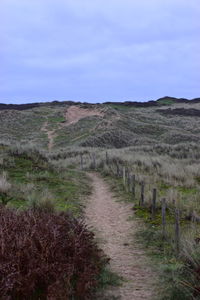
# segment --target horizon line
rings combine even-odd
[[[191,99],[186,98],[182,97],[181,98],[170,96],[164,96],[162,97],[157,99],[153,99],[141,101],[129,100],[119,101],[121,100],[116,100],[100,102],[96,101],[97,102],[88,102],[84,100],[70,100],[72,99],[64,100],[60,100],[56,99],[48,101],[49,100],[41,101],[29,102],[19,103],[15,103],[11,102],[7,103],[3,102],[0,102],[1,105],[25,105],[38,104],[49,103],[53,103],[57,102],[58,103],[71,102],[85,104],[97,104],[116,103],[126,103],[130,102],[135,103],[142,103],[155,102],[159,100],[165,99],[169,99],[184,100],[191,101],[196,99],[200,99],[200,97],[191,98]]]

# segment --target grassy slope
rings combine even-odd
[[[28,207],[29,203],[42,197],[50,197],[58,210],[70,210],[76,214],[80,213],[82,204],[79,200],[90,193],[90,185],[84,173],[74,170],[67,170],[63,171],[54,169],[49,162],[45,161],[41,158],[29,156],[25,153],[18,155],[11,153],[9,148],[5,147],[0,147],[1,167],[1,172],[7,172],[8,181],[12,184],[11,194],[12,200],[7,204],[12,207],[23,208]]]
[[[116,148],[120,148],[126,146],[159,143],[175,144],[182,142],[199,142],[199,134],[200,118],[196,116],[183,115],[163,114],[158,109],[166,110],[169,106],[171,109],[180,108],[190,108],[199,109],[199,104],[181,104],[168,103],[169,100],[162,101],[158,107],[131,107],[114,104],[104,104],[96,106],[105,111],[104,117],[87,117],[81,120],[76,124],[69,126],[64,125],[65,120],[64,115],[68,107],[67,105],[63,106],[43,106],[23,111],[5,110],[0,112],[0,138],[4,140],[15,141],[19,141],[24,144],[32,142],[46,149],[48,144],[47,134],[41,129],[45,122],[47,122],[47,130],[55,130],[55,149],[73,145],[77,145]]]

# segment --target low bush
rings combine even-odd
[[[98,284],[98,277],[108,260],[94,242],[94,235],[86,227],[82,222],[75,219],[70,215],[65,213],[58,213],[37,209],[31,209],[19,212],[4,207],[0,207],[0,298],[5,300],[10,299],[20,300],[31,299],[89,299],[94,289]]]

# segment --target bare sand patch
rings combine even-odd
[[[66,112],[65,115],[66,120],[67,124],[65,125],[69,125],[77,123],[80,119],[91,116],[104,116],[104,113],[101,111],[97,109],[92,109],[82,108],[78,106],[70,106]]]

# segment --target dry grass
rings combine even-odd
[[[93,148],[75,147],[67,148],[62,151],[58,151],[49,157],[53,165],[58,168],[77,168],[89,169],[94,168],[94,162],[96,168],[102,170],[107,173],[116,173],[118,167],[122,173],[122,167],[126,166],[131,174],[135,174],[137,182],[145,181],[146,185],[146,193],[151,194],[153,187],[157,187],[159,193],[159,197],[165,197],[170,200],[175,199],[184,209],[191,210],[195,210],[199,211],[198,202],[198,198],[200,198],[199,179],[200,181],[200,146],[194,143],[190,144],[187,144],[181,144],[172,146],[164,144],[156,144],[152,146],[139,146],[120,149],[110,149],[106,150],[99,148]],[[109,163],[109,167],[106,161],[108,157]]]
[[[3,172],[1,176],[0,174],[0,199],[3,205],[6,205],[10,199],[9,195],[12,188],[12,186],[10,182],[8,181],[7,177],[7,173],[5,172]]]
[[[133,146],[152,145],[156,143],[164,143],[174,145],[175,143],[188,142],[188,141],[198,143],[200,135],[198,129],[200,125],[200,118],[196,116],[180,115],[165,115],[157,109],[163,110],[172,109],[183,109],[187,111],[187,109],[199,110],[200,103],[183,104],[175,104],[168,106],[150,107],[140,108],[112,105],[98,105],[90,107],[90,113],[94,113],[97,111],[103,111],[103,115],[99,116],[89,116],[82,119],[78,120],[78,113],[73,114],[73,118],[78,121],[75,125],[73,119],[68,127],[65,126],[65,114],[70,105],[50,105],[42,106],[22,111],[8,110],[0,111],[0,138],[11,143],[19,141],[24,145],[31,142],[40,147],[47,149],[48,145],[48,137],[46,133],[41,131],[46,121],[48,125],[47,130],[55,132],[54,143],[54,150],[63,147],[75,145],[78,146],[116,148],[121,148],[129,146]],[[75,106],[77,112],[80,110],[88,112],[88,104]]]
[[[0,175],[0,193],[6,193],[11,189],[11,185],[8,181],[7,179],[7,175],[4,171],[2,175]]]

